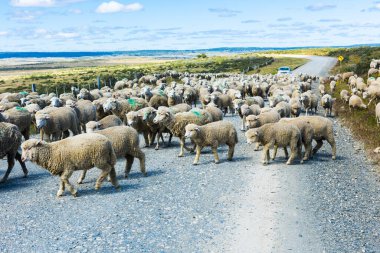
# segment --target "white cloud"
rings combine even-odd
[[[336,5],[331,4],[315,3],[317,4],[310,5],[305,8],[306,10],[313,11],[319,11],[328,10],[336,8]]]
[[[8,32],[6,31],[0,31],[0,36],[4,36],[8,35]]]
[[[74,38],[79,37],[79,34],[78,33],[70,32],[60,32],[55,35],[55,36],[59,38],[70,39]]]
[[[11,0],[11,5],[18,7],[47,7],[52,6],[55,4],[55,0]]]
[[[123,4],[115,1],[112,1],[108,2],[104,2],[97,7],[96,12],[99,13],[109,13],[124,12],[128,12],[139,11],[143,9],[143,5],[139,3]]]

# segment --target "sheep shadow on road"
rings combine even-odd
[[[50,177],[52,176],[47,173],[32,173],[25,177],[22,176],[12,177],[12,173],[6,182],[2,183],[0,183],[0,192],[10,192],[19,190],[22,188],[35,187],[36,183],[37,185],[39,181],[45,180],[45,178]]]

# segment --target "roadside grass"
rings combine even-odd
[[[282,67],[283,66],[287,66],[291,68],[291,70],[293,70],[303,65],[309,61],[308,59],[302,58],[281,57],[279,57],[281,58],[275,57],[273,63],[267,66],[262,67],[262,68],[250,71],[248,74],[253,74],[257,73],[264,74],[275,74],[278,72],[278,68]]]
[[[153,63],[134,65],[121,65],[111,66],[89,67],[64,69],[53,72],[33,74],[32,75],[18,76],[14,78],[0,78],[0,92],[9,92],[25,90],[30,90],[31,85],[35,83],[39,92],[49,93],[50,92],[57,92],[60,94],[64,92],[69,92],[72,85],[91,89],[96,87],[96,80],[99,75],[102,85],[114,85],[116,81],[124,78],[133,79],[138,78],[146,74],[161,73],[170,70],[181,72],[196,73],[246,73],[252,69],[267,66],[273,62],[274,58],[254,55],[237,55],[235,56],[218,56],[206,58],[170,61],[163,63]]]
[[[349,108],[348,103],[344,103],[340,98],[340,92],[344,89],[349,90],[347,83],[339,81],[337,84],[336,89],[333,95],[336,99],[334,106],[334,110],[335,116],[339,117],[342,124],[350,129],[352,133],[355,138],[363,143],[368,155],[375,164],[380,164],[380,155],[373,152],[375,148],[380,146],[380,135],[379,133],[380,129],[377,125],[376,121],[375,112],[376,103],[374,100],[371,104],[368,109],[357,109],[350,111]],[[369,100],[362,99],[367,106],[369,101]],[[326,90],[330,88],[327,86]]]

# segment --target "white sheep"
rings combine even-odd
[[[191,139],[196,145],[196,155],[193,164],[198,165],[201,151],[204,147],[209,146],[212,148],[212,152],[214,155],[214,159],[215,163],[219,163],[219,157],[217,151],[218,145],[225,144],[229,146],[227,160],[231,161],[233,157],[234,153],[234,148],[238,141],[237,132],[235,128],[231,122],[221,121],[217,121],[219,122],[214,122],[201,126],[194,124],[190,124],[185,127],[185,137]]]
[[[59,175],[61,180],[59,189],[57,193],[58,197],[62,196],[66,186],[73,196],[77,197],[77,191],[72,185],[69,180],[74,171],[81,170],[87,170],[96,167],[102,170],[101,174],[96,182],[95,189],[99,189],[104,179],[109,175],[112,183],[116,188],[119,188],[114,167],[116,163],[116,156],[111,143],[105,136],[94,133],[90,133],[67,138],[63,140],[50,143],[34,139],[27,140],[21,145],[22,149],[22,161],[29,160],[47,170],[54,175]]]
[[[334,99],[330,96],[332,95],[326,94],[321,98],[321,105],[325,110],[325,117],[333,115],[332,114],[332,110],[335,99]]]
[[[365,105],[360,97],[356,95],[352,95],[349,100],[349,110],[352,111],[352,109],[359,108],[366,109],[367,107],[367,105]]]

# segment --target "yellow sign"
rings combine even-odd
[[[344,57],[343,56],[339,56],[338,59],[341,63],[344,59]]]

